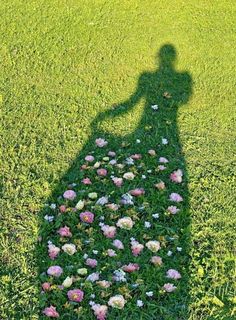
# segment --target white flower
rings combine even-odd
[[[118,282],[126,282],[126,278],[124,277],[126,277],[126,273],[121,269],[117,270],[116,270],[112,273],[114,274],[113,279]]]
[[[162,143],[163,145],[167,145],[168,144],[168,140],[166,138],[162,138]]]
[[[158,219],[159,218],[159,214],[157,212],[156,214],[152,214],[152,216],[154,219]]]
[[[133,159],[129,157],[130,158],[126,158],[125,163],[128,165],[133,165],[134,164],[134,160]]]
[[[93,252],[92,250],[93,254],[97,255],[98,254],[98,250],[93,250]]]
[[[62,250],[67,253],[67,254],[72,255],[77,251],[76,248],[77,247],[73,244],[65,244],[62,246]]]
[[[92,200],[96,199],[98,195],[97,194],[96,192],[92,192],[88,194],[88,197]]]
[[[135,176],[132,172],[128,172],[124,174],[123,177],[124,179],[129,180],[133,180]]]
[[[81,200],[79,201],[78,201],[75,207],[77,210],[82,210],[84,208],[85,204],[86,203],[82,200]]]
[[[146,294],[148,297],[152,297],[153,295],[153,291],[148,291],[150,292],[146,292]]]
[[[169,250],[167,253],[167,256],[172,256],[173,252]]]
[[[97,205],[101,205],[102,206],[108,203],[108,197],[104,196],[104,197],[99,198],[96,203]]]
[[[51,222],[54,220],[54,216],[45,215],[44,218],[46,221]]]
[[[150,251],[155,252],[159,251],[160,249],[160,242],[155,240],[150,240],[152,241],[148,241],[146,244],[146,246]]]
[[[142,300],[137,300],[137,303],[136,303],[138,307],[143,307],[143,305],[144,305]]]
[[[71,277],[67,277],[63,282],[63,284],[62,282],[63,287],[68,288],[72,285],[73,281],[73,278]]]
[[[180,252],[182,251],[182,247],[177,247],[177,251]]]
[[[122,195],[121,203],[125,205],[132,205],[134,204],[132,195],[131,195],[128,193]]]
[[[146,179],[146,175],[142,175],[141,177],[142,179]]]
[[[94,282],[98,280],[99,280],[99,273],[97,272],[95,273],[93,273],[89,275],[86,279],[87,281]]]
[[[137,144],[141,143],[141,140],[140,139],[136,139],[136,143],[139,143]]]
[[[83,257],[85,259],[89,258],[88,257],[88,254],[84,254]]]
[[[152,105],[151,108],[156,111],[156,109],[157,111],[159,107],[157,106],[159,105]]]
[[[145,224],[145,228],[151,228],[151,223],[147,221],[145,221],[144,226]]]
[[[108,305],[114,308],[121,309],[123,309],[126,302],[126,301],[122,295],[118,295],[111,297],[108,302]]]
[[[116,225],[122,229],[131,230],[134,224],[134,223],[130,217],[124,217],[120,219],[119,219],[116,224]]]
[[[54,210],[55,208],[56,210],[56,204],[54,203],[53,202],[50,206],[50,208]]]

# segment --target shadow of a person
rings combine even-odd
[[[133,309],[127,312],[129,319],[164,319],[187,319],[188,307],[188,255],[190,218],[188,212],[188,201],[187,170],[178,130],[177,119],[178,107],[187,103],[192,93],[192,81],[189,72],[177,72],[175,68],[176,56],[176,51],[173,45],[167,43],[159,50],[159,68],[153,72],[144,72],[139,78],[136,90],[129,99],[98,115],[91,124],[91,135],[72,165],[62,178],[59,185],[53,192],[49,201],[54,202],[67,187],[73,188],[72,182],[81,186],[81,180],[85,177],[80,165],[84,163],[84,157],[88,154],[93,154],[95,138],[104,137],[109,143],[109,148],[123,155],[123,159],[134,153],[147,154],[142,159],[142,175],[145,179],[140,179],[140,183],[146,190],[153,189],[153,185],[158,182],[165,181],[166,189],[160,192],[145,195],[145,203],[140,202],[140,206],[144,206],[144,211],[152,215],[156,211],[159,215],[159,219],[153,225],[153,232],[160,241],[165,249],[163,260],[164,271],[166,266],[170,269],[176,269],[181,272],[182,280],[174,296],[162,294],[163,274],[150,268],[150,256],[144,257],[142,261],[142,279],[149,279],[149,288],[142,284],[137,295],[143,296],[145,291],[160,291],[148,308],[138,312]],[[132,111],[142,98],[144,100],[144,109],[139,123],[133,132],[122,137],[104,131],[101,127],[101,123],[121,117]],[[45,245],[47,241],[59,241],[54,235],[59,225],[56,221],[56,227],[51,227],[46,231],[43,223],[42,230],[43,238],[41,250],[42,254],[39,258],[39,267],[40,273],[55,262],[51,261],[42,263],[41,258],[47,255]],[[184,198],[179,214],[173,215],[168,213],[167,208],[172,204],[168,198],[171,193],[180,193]],[[184,178],[182,184],[171,183],[169,177],[172,171],[181,169],[184,174]],[[67,259],[58,257],[57,264],[72,264],[77,261],[80,266],[83,261],[73,258]],[[142,224],[136,234],[139,240],[149,240],[148,229],[144,233]],[[101,196],[105,196],[110,188],[103,184],[98,188]],[[59,218],[72,228],[77,219]],[[164,164],[157,161],[161,157],[167,158],[169,162],[166,169],[162,171]],[[110,314],[111,319],[123,319],[117,311],[113,310]],[[156,149],[157,157],[148,156],[148,149]],[[128,263],[129,254],[123,253],[122,262]],[[120,189],[120,196],[127,191],[127,186]],[[102,240],[94,234],[95,244]],[[51,208],[43,212],[43,216],[50,213]],[[128,244],[130,235],[128,232],[125,236]],[[56,300],[51,299],[50,303],[57,305]],[[65,314],[63,319],[69,319],[69,313]],[[86,192],[86,186],[83,186],[81,192]],[[152,168],[152,176],[147,172]],[[91,319],[87,314],[84,319]],[[138,138],[142,143],[136,143]],[[49,300],[44,298],[47,304]]]

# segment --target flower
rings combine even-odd
[[[65,237],[72,237],[72,233],[70,232],[70,228],[66,226],[62,227],[57,231],[60,236]]]
[[[49,244],[48,247],[48,252],[50,259],[54,260],[56,258],[60,251],[60,248],[55,246],[54,244]]]
[[[113,257],[117,255],[115,251],[113,249],[109,249],[107,250],[107,254],[109,257]]]
[[[116,177],[112,177],[112,180],[114,184],[118,187],[122,187],[121,186],[123,183],[123,179],[121,178]]]
[[[162,138],[162,143],[163,145],[167,145],[168,144],[168,140],[166,138]]]
[[[144,304],[142,300],[137,300],[136,305],[139,307],[143,307]]]
[[[92,307],[91,307],[94,312],[95,317],[96,315],[97,320],[105,320],[106,318],[107,313],[108,309],[108,307],[106,305],[94,304],[93,303]]]
[[[172,201],[175,202],[179,202],[183,201],[183,198],[177,193],[171,193],[169,198],[171,202]]]
[[[43,310],[43,314],[44,314],[48,317],[54,318],[58,318],[59,317],[59,313],[56,311],[56,307],[55,307],[51,305],[52,306],[48,307]]]
[[[155,150],[151,149],[148,151],[148,153],[149,155],[153,156],[157,155],[156,154]]]
[[[126,205],[132,205],[134,204],[132,200],[133,200],[132,194],[131,196],[129,193],[127,193],[122,195],[121,204]]]
[[[96,145],[101,148],[107,145],[108,143],[105,139],[101,138],[97,138],[95,141]]]
[[[134,223],[130,217],[124,217],[120,219],[119,219],[116,224],[116,225],[122,229],[131,230],[134,224]]]
[[[82,181],[83,184],[87,185],[91,185],[92,183],[90,179],[91,178],[84,178]]]
[[[163,290],[165,291],[169,293],[170,293],[176,290],[177,287],[175,286],[171,283],[166,283],[165,285],[164,283]]]
[[[183,173],[181,169],[178,169],[178,170],[171,173],[170,177],[171,181],[175,182],[176,183],[181,183],[182,181],[182,179]]]
[[[129,157],[135,160],[137,160],[142,158],[142,155],[140,154],[134,154]]]
[[[93,166],[94,169],[96,169],[100,167],[101,163],[102,162],[97,161]]]
[[[68,243],[70,244],[65,244],[62,246],[62,250],[66,253],[70,255],[73,255],[77,250],[76,251],[76,246],[74,244]]]
[[[86,279],[86,281],[94,282],[98,280],[99,280],[99,273],[97,272],[95,273],[93,273],[89,275]]]
[[[112,284],[112,282],[104,280],[100,280],[102,281],[97,281],[96,284],[98,284],[100,287],[105,288],[109,288]]]
[[[48,282],[44,282],[42,285],[42,289],[45,291],[49,291],[51,286],[52,285]]]
[[[163,171],[167,168],[163,165],[159,165],[158,168],[160,171]]]
[[[112,151],[109,151],[108,154],[108,156],[113,157],[117,156],[116,155],[116,153]]]
[[[158,105],[152,105],[151,107],[154,111],[158,110]]]
[[[128,272],[133,272],[139,270],[139,265],[136,263],[129,263],[128,265],[124,265],[122,268],[123,271]]]
[[[160,157],[159,160],[160,163],[168,163],[169,162],[168,159],[167,159],[164,157]]]
[[[146,292],[146,294],[148,297],[152,297],[153,295],[153,291],[148,291],[150,292]]]
[[[107,225],[103,225],[101,228],[101,229],[103,232],[104,236],[106,236],[108,238],[114,238],[116,234],[116,227]]]
[[[137,189],[130,190],[129,193],[133,196],[140,196],[144,194],[145,194],[145,193],[144,189],[140,188],[135,188]]]
[[[145,221],[144,224],[145,228],[151,228],[151,223],[149,221]]]
[[[142,251],[144,249],[144,245],[143,245],[138,242],[134,240],[134,241],[131,242],[131,247],[132,253],[134,256],[138,256]]]
[[[108,305],[112,307],[112,308],[123,309],[126,302],[126,301],[122,295],[116,295],[112,297],[111,297],[108,302]]]
[[[67,293],[68,299],[71,301],[76,302],[80,302],[82,301],[84,296],[84,292],[82,290],[78,289],[72,289],[74,290],[69,290]]]
[[[117,282],[126,282],[126,277],[125,279],[126,273],[121,269],[117,270],[115,270],[114,273],[113,280]]]
[[[87,155],[85,158],[85,160],[89,162],[93,162],[95,158],[93,158],[95,157],[91,155]]]
[[[161,266],[163,262],[162,263],[162,258],[159,256],[153,256],[150,261],[156,266]]]
[[[86,265],[87,265],[92,268],[95,268],[97,265],[97,261],[98,260],[89,258],[87,259],[86,260]]]
[[[92,212],[86,211],[81,213],[80,212],[80,217],[81,221],[86,223],[91,224],[93,222],[94,218],[94,214]]]
[[[76,192],[72,190],[68,190],[64,192],[63,197],[68,200],[74,200],[76,196]]]
[[[97,194],[96,192],[92,192],[88,194],[88,197],[92,200],[96,199],[98,195]]]
[[[177,270],[173,269],[169,269],[167,272],[167,278],[169,278],[177,280],[181,278],[181,275]]]
[[[65,205],[61,205],[59,208],[60,212],[62,213],[66,212],[66,206]]]
[[[103,168],[101,168],[97,170],[97,174],[100,176],[106,176],[107,174],[107,170]]]
[[[82,200],[79,200],[75,207],[77,210],[82,210],[84,208],[85,204],[86,203]]]
[[[48,268],[47,273],[49,276],[60,277],[63,272],[63,269],[59,266],[52,266]]]
[[[169,206],[167,209],[168,212],[172,214],[175,214],[179,212],[181,210],[179,209],[175,206]]]
[[[133,180],[135,176],[132,172],[128,172],[124,174],[123,177],[124,179],[129,180]]]
[[[118,210],[120,206],[116,204],[112,203],[108,204],[106,204],[106,207],[113,211],[117,211]]]
[[[87,275],[88,272],[86,268],[79,268],[77,271],[78,274],[81,275]]]
[[[99,198],[96,203],[96,205],[101,205],[102,206],[108,203],[108,197],[106,196]]]
[[[116,239],[115,240],[114,239],[112,243],[114,247],[115,246],[117,249],[121,250],[124,249],[124,245],[123,244],[120,240]]]
[[[68,288],[72,285],[73,281],[73,278],[71,277],[66,277],[66,278],[63,282],[63,284],[62,282],[63,287]]]
[[[155,252],[159,251],[160,249],[160,242],[155,240],[151,240],[153,241],[148,241],[146,244],[146,246],[150,251]]]
[[[162,181],[158,182],[160,183],[155,184],[155,187],[160,190],[164,190],[165,188],[165,183]]]

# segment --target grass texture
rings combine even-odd
[[[177,317],[169,315],[164,318],[158,313],[146,319],[161,319],[218,320],[233,319],[235,315],[235,192],[235,114],[234,107],[235,69],[235,7],[232,1],[168,1],[164,0],[122,1],[33,0],[29,1],[12,0],[0,2],[0,99],[2,119],[2,179],[0,251],[1,258],[0,281],[0,319],[40,319],[39,304],[39,272],[45,264],[37,245],[38,237],[41,233],[41,215],[43,208],[69,174],[74,172],[74,164],[86,148],[91,146],[93,138],[102,131],[120,141],[127,138],[131,144],[138,133],[141,141],[140,148],[144,151],[150,117],[143,117],[147,103],[161,103],[162,95],[152,93],[145,99],[143,94],[135,100],[135,107],[111,119],[100,116],[130,98],[125,106],[129,107],[140,83],[155,84],[155,72],[160,69],[160,48],[169,43],[177,53],[177,61],[173,67],[176,73],[188,75],[188,81],[180,80],[181,85],[188,85],[188,98],[172,102],[179,107],[172,120],[177,128],[172,135],[181,146],[185,168],[188,174],[188,204],[191,221],[188,227],[188,254],[189,258],[188,277],[185,292],[188,302],[188,311]],[[164,89],[175,92],[175,73],[167,72],[162,75]],[[131,319],[124,309],[121,319]],[[150,130],[153,141],[158,138]]]

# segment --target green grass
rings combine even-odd
[[[179,319],[234,319],[235,287],[235,175],[233,155],[235,151],[235,118],[233,92],[235,85],[235,8],[232,1],[125,1],[48,1],[12,1],[0,2],[0,88],[2,116],[2,161],[3,187],[0,242],[1,262],[0,319],[39,319],[39,296],[38,267],[41,253],[37,251],[37,239],[40,232],[40,218],[43,206],[52,196],[72,169],[73,161],[86,150],[95,134],[93,130],[94,119],[114,105],[126,100],[134,93],[141,74],[156,71],[156,54],[164,44],[171,43],[178,52],[178,60],[175,67],[177,72],[188,72],[192,81],[192,94],[186,104],[180,106],[174,117],[177,121],[179,138],[188,174],[188,201],[191,218],[191,241],[188,245],[190,259],[187,290],[189,311]],[[108,135],[114,137],[119,141],[124,137],[135,137],[145,105],[141,100],[133,110],[114,121],[106,120],[101,125]]]

